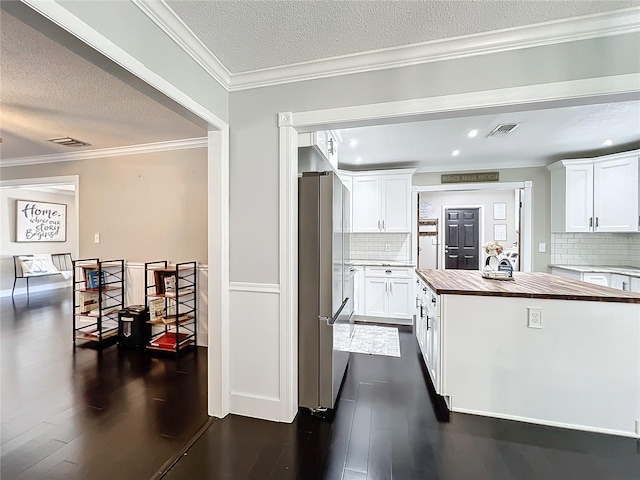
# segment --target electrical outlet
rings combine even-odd
[[[534,308],[528,308],[528,328],[542,328],[542,310]]]
[[[99,244],[100,242],[100,233],[94,233],[94,243]]]

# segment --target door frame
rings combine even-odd
[[[520,181],[518,182],[503,182],[422,186],[413,186],[412,191],[412,237],[412,262],[417,263],[417,243],[418,238],[417,225],[418,212],[417,207],[418,194],[426,192],[461,191],[518,190],[522,190],[522,207],[520,220],[519,245],[519,271],[526,272],[533,272],[533,231],[532,227],[533,223],[532,214],[533,207],[532,196],[533,181]],[[438,260],[442,266],[442,258],[439,247],[438,252]],[[443,239],[442,232],[439,231],[439,238]]]
[[[445,255],[445,251],[444,247],[445,243],[445,226],[446,220],[445,213],[447,209],[478,209],[479,215],[478,242],[478,269],[482,269],[482,246],[484,242],[484,205],[466,205],[458,206],[442,205],[441,210],[441,214],[442,222],[439,222],[439,235],[442,240],[438,249],[439,262],[443,270],[446,269]]]
[[[613,76],[564,81],[429,97],[391,102],[351,106],[299,112],[286,111],[278,113],[279,143],[279,277],[280,291],[279,314],[279,361],[280,383],[279,394],[281,421],[292,422],[296,415],[298,402],[297,393],[297,333],[297,252],[297,200],[298,134],[337,127],[372,125],[395,121],[424,119],[435,114],[450,113],[452,117],[473,110],[479,114],[493,108],[508,106],[563,106],[579,100],[625,96],[638,90],[638,74]],[[531,271],[531,252],[524,252],[525,271]],[[531,235],[531,215],[522,220],[529,225],[522,238]],[[525,193],[527,203],[531,203],[531,181]]]

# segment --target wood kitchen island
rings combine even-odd
[[[635,437],[640,436],[640,295],[542,273],[516,273],[514,281],[482,279],[479,271],[447,270],[417,270],[418,304],[416,335],[430,377],[437,394],[442,396],[451,411],[483,415],[562,427]],[[537,310],[541,317],[541,328],[529,327],[529,309]]]

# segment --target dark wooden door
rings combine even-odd
[[[454,269],[479,270],[479,208],[452,208],[445,210],[445,269]]]

